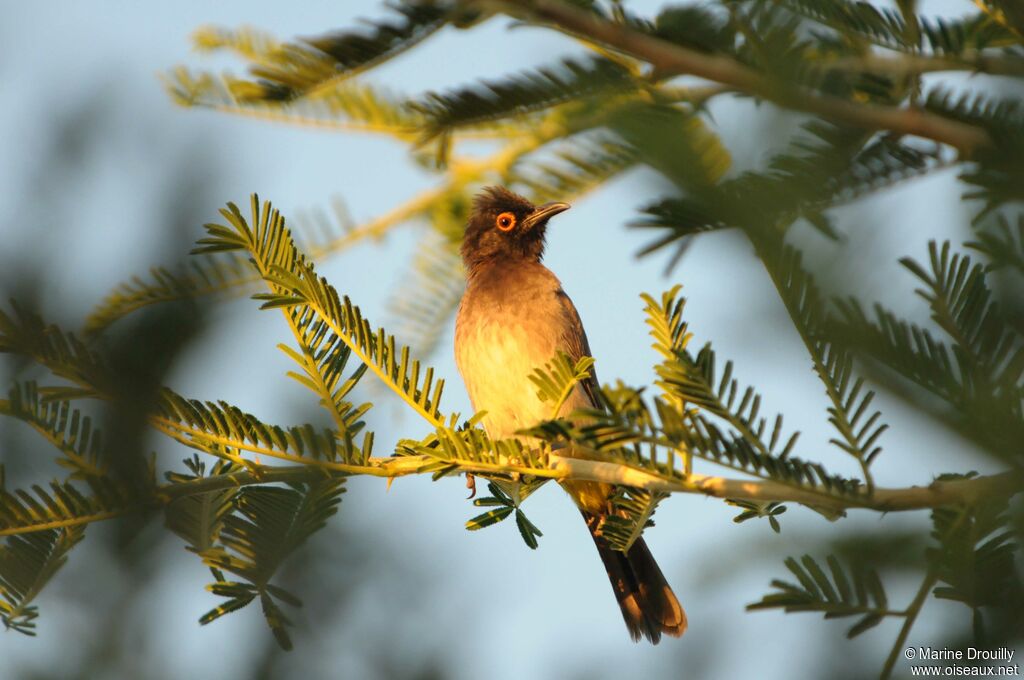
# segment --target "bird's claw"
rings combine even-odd
[[[470,490],[470,494],[466,499],[473,499],[477,492],[475,478],[475,476],[471,473],[466,472],[466,488]]]

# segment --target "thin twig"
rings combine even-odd
[[[899,657],[900,650],[904,647],[910,631],[930,591],[937,581],[937,577],[934,571],[930,570],[927,574],[917,594],[905,613],[905,619],[900,631],[887,659],[879,680],[887,680],[891,675],[896,661]]]

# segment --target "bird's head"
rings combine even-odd
[[[487,187],[475,197],[472,211],[466,230],[461,250],[464,262],[470,271],[488,262],[524,260],[536,262],[542,258],[547,221],[553,216],[570,208],[567,203],[555,202],[535,206],[523,197],[502,187]]]

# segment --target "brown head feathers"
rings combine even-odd
[[[500,186],[492,186],[485,188],[475,196],[461,251],[465,265],[470,272],[488,264],[511,263],[518,261],[538,262],[543,255],[545,234],[548,220],[555,215],[569,208],[569,204],[556,202],[535,206],[524,197]]]

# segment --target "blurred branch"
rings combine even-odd
[[[844,58],[826,63],[825,68],[853,71],[878,72],[898,77],[902,76],[953,71],[963,71],[1003,76],[1024,76],[1024,59],[986,54],[979,51],[973,51],[954,57],[906,54],[894,57],[884,56],[872,53],[852,58]]]
[[[839,98],[815,93],[807,89],[787,86],[775,79],[767,78],[732,58],[704,53],[668,42],[622,25],[601,19],[589,13],[557,0],[487,0],[486,4],[519,18],[549,23],[562,32],[602,43],[649,63],[660,73],[666,75],[693,75],[732,87],[739,91],[766,99],[784,107],[824,117],[833,121],[870,130],[885,130],[927,138],[955,147],[966,157],[971,157],[979,148],[991,146],[993,142],[986,131],[975,126],[945,118],[917,107],[902,108],[872,104],[856,104]]]

